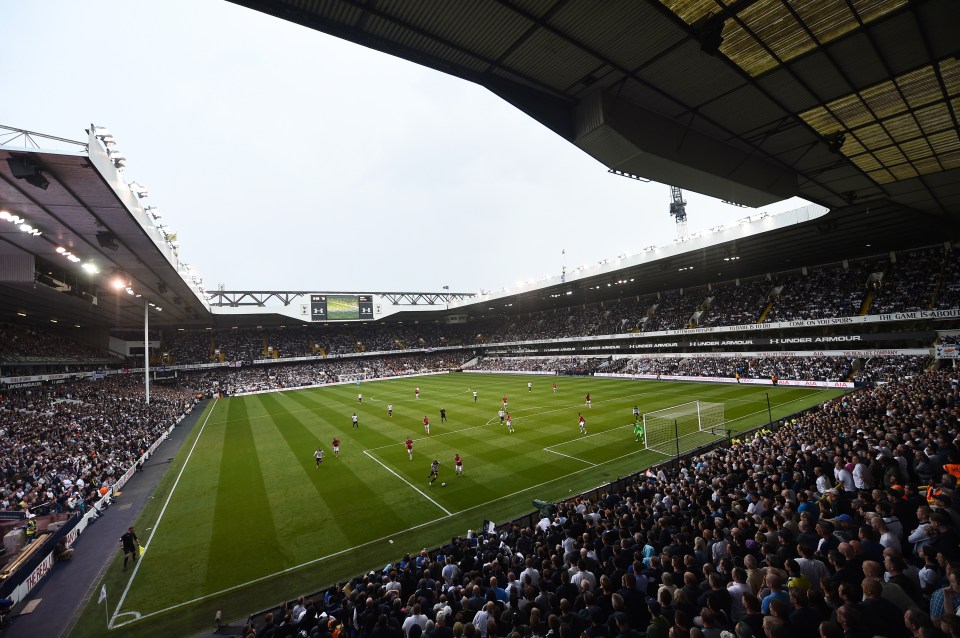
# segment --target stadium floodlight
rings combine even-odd
[[[128,183],[130,189],[138,198],[142,199],[148,197],[148,189],[137,181],[132,181]]]
[[[92,274],[100,273],[99,268],[98,268],[95,263],[91,262],[87,262],[82,265],[82,269]]]

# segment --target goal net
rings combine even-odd
[[[671,456],[688,451],[709,443],[726,436],[724,413],[724,404],[699,401],[695,401],[643,414],[644,442],[646,448]]]

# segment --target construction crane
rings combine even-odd
[[[681,188],[674,186],[670,186],[671,198],[670,211],[670,215],[675,218],[677,226],[678,240],[682,241],[687,238],[688,234],[687,229],[686,203],[683,199]],[[646,183],[650,183],[650,180],[628,172],[610,168],[608,173],[632,179]]]
[[[671,200],[669,214],[676,220],[678,239],[682,241],[687,237],[687,217],[685,207],[687,203],[683,200],[682,191],[679,187],[674,186],[670,186]]]

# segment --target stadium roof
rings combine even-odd
[[[433,0],[233,0],[243,5],[481,84],[615,170],[744,204],[759,205],[797,195],[832,209],[826,216],[759,234],[725,234],[619,268],[604,268],[535,289],[499,292],[465,308],[483,313],[497,304],[514,312],[684,287],[819,264],[956,239],[960,220],[960,64],[957,60],[960,4],[954,0],[604,0],[478,0],[466,4]],[[112,171],[111,159],[98,143],[64,141],[70,150],[46,151],[0,146],[0,206],[44,233],[37,237],[0,218],[0,308],[43,322],[54,320],[87,326],[140,326],[145,299],[163,307],[150,321],[170,325],[280,325],[290,318],[253,313],[218,320],[183,270],[184,266],[130,187]],[[625,215],[624,227],[596,232],[634,232],[643,246],[642,221]],[[83,273],[57,247],[101,268],[95,277]],[[108,280],[115,271],[129,279],[133,294],[110,289]],[[615,287],[623,279],[634,280],[618,294]]]
[[[60,152],[0,145],[0,307],[27,319],[28,323],[53,322],[84,327],[142,326],[145,304],[152,304],[151,321],[180,325],[210,325],[206,304],[177,271],[181,266],[174,250],[159,233],[136,196],[122,179],[104,149],[96,142],[76,142],[27,133],[28,143],[55,143],[69,148]],[[123,280],[124,288],[113,288],[112,281]],[[81,268],[90,265],[95,266],[97,273]],[[31,231],[22,230],[25,223]]]
[[[878,199],[909,217],[916,212],[937,216],[953,236],[960,213],[960,139],[957,134],[960,105],[960,62],[957,58],[960,6],[955,0],[485,0],[464,3],[441,0],[231,0],[239,4],[481,84],[593,156],[609,168],[743,204],[758,206],[797,195],[832,209]]]

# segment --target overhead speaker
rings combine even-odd
[[[116,236],[112,232],[106,231],[101,231],[96,234],[97,241],[100,247],[116,251],[119,247]]]
[[[8,166],[14,178],[25,180],[28,183],[43,190],[47,189],[50,183],[41,171],[41,166],[28,156],[16,155],[7,159]]]

